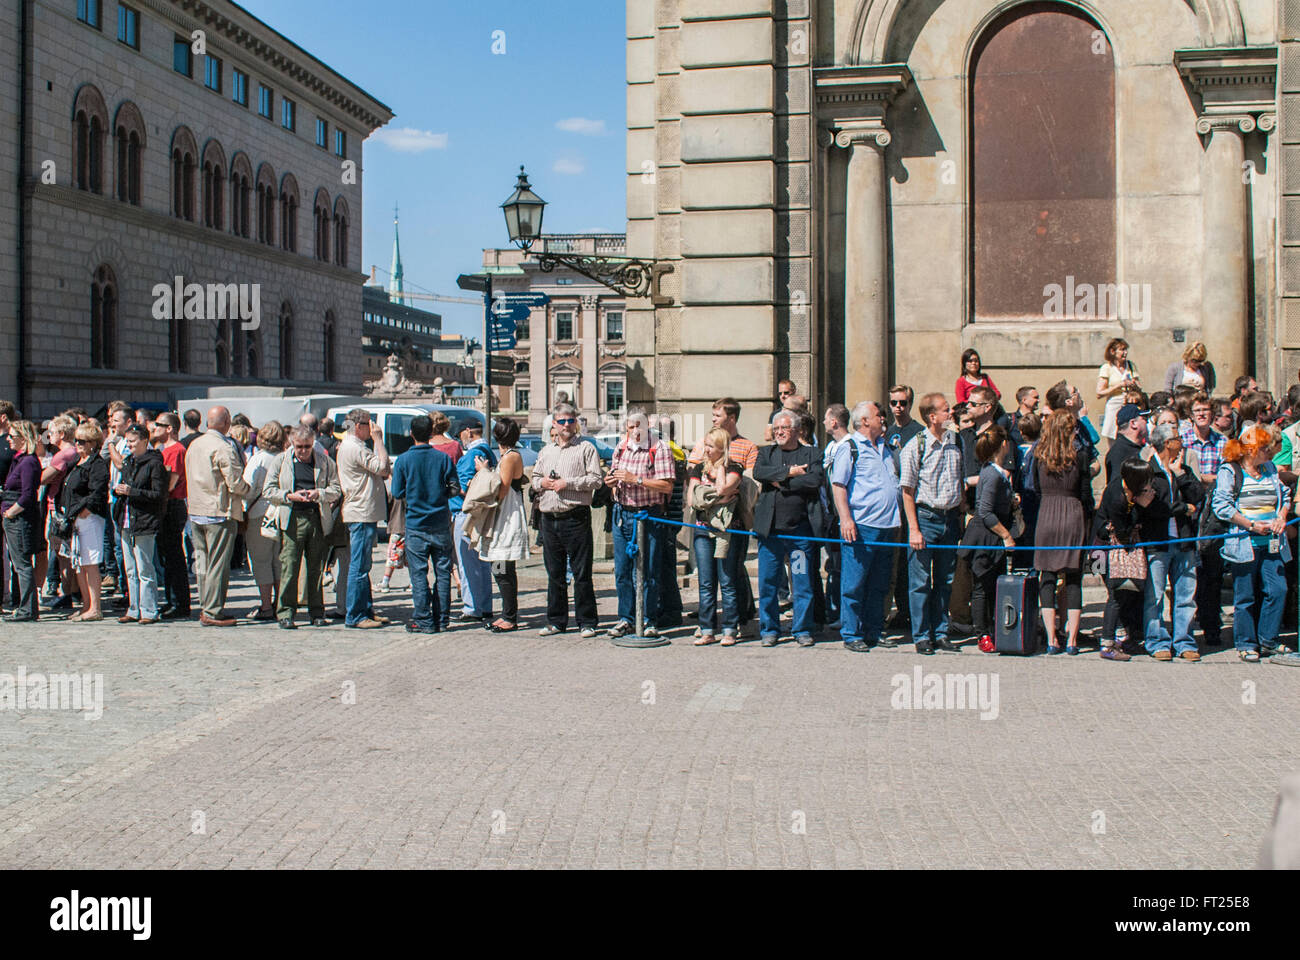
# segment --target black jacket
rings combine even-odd
[[[84,509],[107,520],[109,515],[108,502],[109,468],[107,461],[97,453],[85,461],[73,465],[64,481],[60,497],[60,504],[69,521],[75,521]]]
[[[754,514],[754,531],[761,536],[772,535],[778,491],[797,492],[804,498],[808,518],[815,536],[820,537],[825,529],[825,518],[820,495],[824,479],[821,449],[810,445],[802,445],[793,453],[797,454],[797,463],[807,466],[807,471],[803,476],[790,477],[788,466],[778,461],[779,445],[771,445],[759,449],[752,477],[761,487]]]
[[[1132,442],[1124,434],[1119,434],[1112,443],[1105,460],[1106,483],[1108,484],[1119,475],[1121,466],[1126,460],[1140,456],[1143,447]]]
[[[1153,487],[1155,495],[1150,507],[1135,507],[1135,513],[1145,534],[1143,539],[1148,542],[1170,540],[1169,521],[1171,517],[1177,522],[1177,538],[1196,537],[1200,511],[1204,506],[1206,492],[1205,488],[1192,469],[1184,467],[1182,475],[1175,477],[1171,503],[1171,492],[1169,479],[1153,458]],[[1189,518],[1189,505],[1195,506],[1197,510],[1196,518]],[[1184,548],[1196,545],[1184,544]]]
[[[121,482],[129,486],[130,492],[123,496],[119,496],[113,506],[113,521],[120,528],[129,511],[130,530],[138,536],[157,535],[160,530],[162,517],[165,511],[168,491],[168,473],[161,455],[157,450],[149,449],[139,458],[129,454],[124,460],[121,470]]]
[[[1123,486],[1122,477],[1117,476],[1105,487],[1095,516],[1093,532],[1098,542],[1108,545],[1112,531],[1120,545],[1128,547],[1135,543],[1156,539],[1147,535],[1148,531],[1139,515],[1140,507],[1129,505]]]

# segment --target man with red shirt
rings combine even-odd
[[[159,415],[154,424],[153,440],[161,452],[168,474],[169,493],[157,545],[163,564],[167,604],[160,612],[160,618],[165,620],[189,619],[191,615],[191,603],[188,570],[183,544],[183,535],[187,520],[187,488],[185,472],[186,445],[178,439],[182,422],[174,413],[166,412]]]

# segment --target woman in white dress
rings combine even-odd
[[[267,474],[278,471],[278,461],[286,444],[286,431],[278,421],[270,420],[257,431],[257,449],[248,460],[243,475],[251,490],[245,498],[247,528],[245,543],[252,573],[260,595],[260,607],[253,615],[253,620],[266,621],[275,619],[275,607],[278,590],[281,537],[268,538],[262,531],[262,523],[271,503],[262,495]]]
[[[1123,338],[1112,338],[1106,347],[1103,363],[1098,372],[1096,397],[1106,400],[1101,435],[1113,441],[1117,434],[1116,418],[1119,410],[1124,405],[1124,394],[1130,388],[1140,388],[1140,378],[1134,364],[1128,360],[1129,344]]]
[[[481,557],[492,564],[493,576],[502,601],[502,614],[489,628],[494,632],[511,632],[518,628],[517,563],[529,557],[529,532],[523,499],[524,469],[522,458],[515,448],[521,432],[518,422],[510,418],[498,418],[492,430],[499,447],[499,460],[497,468],[500,478],[499,501],[489,549]],[[487,463],[478,457],[477,467],[481,469]]]

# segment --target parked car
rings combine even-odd
[[[325,415],[334,420],[336,426],[341,426],[350,410],[360,406],[369,411],[373,420],[378,422],[383,432],[385,449],[394,458],[410,448],[413,443],[410,433],[410,423],[416,416],[427,415],[435,411],[443,412],[451,422],[447,436],[457,439],[461,430],[471,422],[486,424],[483,412],[470,407],[416,403],[410,404],[367,403],[362,402],[350,406],[330,408]]]
[[[547,441],[540,434],[521,434],[516,446],[521,456],[525,468],[531,468],[536,462],[538,454]]]

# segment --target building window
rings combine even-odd
[[[141,154],[145,140],[143,119],[133,103],[126,101],[118,109],[115,127],[115,135],[117,146],[117,199],[137,206],[141,205]]]
[[[613,342],[622,341],[624,338],[623,323],[623,311],[610,311],[606,313],[606,340]]]
[[[169,372],[176,373],[189,373],[189,345],[188,341],[189,331],[188,323],[185,319],[182,312],[174,309],[169,320]]]
[[[334,151],[336,155],[341,158],[346,158],[347,154],[347,139],[346,132],[342,130],[335,130],[335,142]]]
[[[324,352],[324,380],[331,383],[336,379],[334,358],[336,346],[335,335],[335,320],[333,311],[326,311],[322,337]]]
[[[210,141],[205,148],[202,167],[203,187],[203,221],[205,226],[219,230],[224,228],[224,221],[226,168],[223,151],[215,141]]]
[[[257,203],[257,241],[269,245],[275,245],[275,223],[277,196],[277,191],[274,172],[264,164],[259,169],[256,189]]]
[[[330,203],[327,192],[322,189],[317,191],[314,209],[315,258],[326,263],[330,261],[330,240],[331,218]]]
[[[205,58],[205,78],[204,83],[207,88],[219,93],[222,93],[222,59],[208,53]]]
[[[251,330],[248,334],[245,356],[247,377],[251,379],[260,379],[261,375],[260,360],[260,351],[258,343],[258,333]]]
[[[350,217],[347,205],[343,198],[339,197],[336,201],[334,207],[333,225],[334,231],[334,263],[341,267],[348,267],[348,262]]]
[[[137,11],[124,5],[119,5],[118,12],[118,21],[117,40],[137,50],[139,49],[138,23],[139,15]]]
[[[293,373],[293,314],[291,305],[287,301],[282,304],[279,319],[280,373],[282,379],[292,379]]]
[[[287,130],[292,131],[296,130],[296,125],[295,102],[286,97],[282,97],[282,127]]]
[[[623,381],[605,381],[605,411],[611,413],[622,410],[624,405],[624,391],[625,385]]]
[[[1016,7],[994,21],[977,43],[971,65],[972,208],[973,318],[977,320],[1073,319],[1074,304],[1065,304],[1063,318],[1050,314],[1045,289],[1066,287],[1068,276],[1090,285],[1117,284],[1115,71],[1112,50],[1096,24],[1071,6],[1035,3]],[[1100,320],[1112,315],[1098,310]]]
[[[172,150],[172,175],[173,213],[176,217],[193,222],[195,218],[195,182],[198,163],[197,156],[197,149],[193,136],[187,128],[182,127],[178,129],[173,139]]]
[[[516,397],[515,408],[518,411],[528,411],[530,404],[530,390],[527,388],[516,388],[515,393]]]
[[[287,173],[282,182],[280,196],[281,228],[281,247],[288,252],[297,252],[297,220],[300,203],[298,188],[295,177]]]
[[[327,148],[328,142],[328,123],[323,119],[317,117],[316,124],[316,145],[321,148]]]
[[[77,19],[82,22],[99,30],[101,25],[100,14],[100,0],[78,0],[77,7]]]
[[[248,76],[236,68],[232,68],[232,101],[246,108],[248,105]]]
[[[273,93],[272,89],[263,84],[259,83],[258,90],[258,112],[260,116],[268,119],[272,119],[273,101]]]
[[[75,140],[75,183],[78,188],[92,193],[102,193],[104,181],[103,169],[104,157],[104,142],[108,124],[107,109],[100,92],[93,86],[85,85],[78,92],[74,106]]]
[[[522,319],[518,320],[515,335],[517,341],[521,341],[530,339],[530,317],[525,315]]]
[[[556,339],[561,342],[573,340],[573,315],[572,311],[557,311],[556,316]]]
[[[230,219],[232,233],[239,237],[250,238],[250,214],[252,190],[251,168],[245,155],[237,154],[231,164],[230,198],[231,202]]]
[[[555,282],[559,285],[570,285],[574,282],[572,278],[557,278]]]
[[[192,55],[189,38],[175,35],[173,50],[173,65],[174,71],[188,77],[192,77]]]
[[[91,294],[91,367],[95,369],[111,369],[116,367],[116,345],[118,306],[118,287],[113,269],[106,264],[100,266],[93,275]]]

